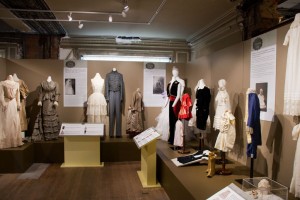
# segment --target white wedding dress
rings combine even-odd
[[[158,122],[156,128],[155,128],[157,132],[161,135],[160,139],[166,141],[168,141],[169,137],[169,102],[162,110],[160,114],[156,117],[156,121]]]
[[[286,68],[285,86],[284,93],[284,105],[283,114],[295,116],[300,116],[300,92],[299,88],[300,82],[300,58],[299,54],[300,48],[300,13],[295,15],[295,19],[290,28],[285,38],[284,45],[289,45],[288,50]]]
[[[107,103],[103,94],[104,83],[104,79],[103,79],[99,77],[91,79],[93,93],[89,96],[87,104],[87,121],[90,123],[106,123],[107,109]]]

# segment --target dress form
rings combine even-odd
[[[101,75],[98,73],[96,73],[93,79],[102,79]]]
[[[49,83],[52,82],[52,77],[50,76],[49,75],[46,81]],[[42,102],[40,101],[38,101],[38,106],[42,106]],[[58,102],[56,100],[54,103],[55,106],[58,106]]]
[[[199,150],[203,150],[204,148],[204,133],[206,133],[206,128],[207,120],[209,120],[209,106],[211,98],[210,91],[206,85],[204,79],[200,79],[197,84],[195,88],[195,92],[196,98],[195,103],[196,109],[195,113],[196,119],[195,118],[196,127],[198,128],[199,132]],[[206,125],[203,125],[203,121],[204,123]],[[201,100],[200,101],[200,102],[197,101]],[[206,90],[205,88],[206,86]]]
[[[195,90],[199,89],[203,89],[206,85],[204,80],[202,79],[201,78],[198,82],[196,88],[195,86]]]
[[[171,88],[173,83],[175,82],[173,81],[177,81],[181,84],[178,85],[181,86],[177,88],[177,94],[178,94],[172,106],[172,107],[176,106],[177,102],[181,99],[184,89],[185,85],[184,80],[179,77],[179,72],[177,68],[175,67],[173,67],[172,72],[172,76],[173,74],[172,78],[170,82],[170,88]],[[167,105],[169,99],[167,99],[167,101],[165,105]]]
[[[224,79],[220,79],[218,82],[219,89],[218,87],[218,89],[219,91],[217,95],[215,100],[216,102],[221,101],[222,111],[221,115],[223,115],[225,111],[229,111],[230,109],[229,99],[228,94],[226,90],[226,82]],[[222,168],[216,171],[218,172],[215,172],[219,175],[229,175],[233,173],[231,171],[226,169],[226,152],[222,151],[221,152],[221,156]],[[214,126],[216,130],[219,130],[219,124],[218,127]],[[216,116],[215,115],[215,119],[214,124],[216,120]],[[216,115],[217,115],[217,109],[216,111]],[[218,106],[217,104],[216,108]]]
[[[48,76],[47,81],[47,82],[51,82],[52,80],[51,76]]]
[[[103,94],[104,82],[104,80],[99,73],[96,73],[94,77],[91,79],[92,89],[93,90],[92,94],[88,97],[87,105],[87,122],[90,123],[101,123],[106,124],[107,122],[107,103]]]
[[[20,99],[19,84],[15,82],[12,75],[8,75],[6,79],[0,83],[0,124],[1,122],[0,129],[1,127],[0,134],[0,149],[20,146],[22,145],[21,130],[20,118],[19,117]]]
[[[14,79],[12,75],[8,75],[7,80],[14,81]]]
[[[16,73],[14,73],[13,76],[14,81],[17,81],[15,82],[19,81],[19,79]]]
[[[184,81],[178,76],[179,74],[178,69],[175,67],[173,67],[172,72],[172,78],[168,85],[167,89],[169,100],[168,98],[169,106],[169,124],[170,134],[169,141],[168,139],[169,144],[173,144],[174,142],[175,129],[175,125],[178,119],[178,116],[181,105],[181,99],[184,89],[184,85],[185,87]]]

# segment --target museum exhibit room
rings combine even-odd
[[[0,200],[226,200],[300,200],[300,0],[94,0],[0,0]]]

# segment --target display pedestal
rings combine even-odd
[[[60,166],[63,167],[103,167],[105,163],[101,163],[100,158],[100,136],[64,136],[64,163]]]
[[[157,182],[156,175],[156,139],[146,145],[141,148],[141,171],[139,171],[137,172],[140,180],[142,184],[143,188],[148,188],[161,187],[161,185]]]
[[[60,132],[60,136],[64,137],[64,162],[60,167],[100,167],[104,166],[100,159],[100,136],[103,136],[104,130],[104,124],[71,124],[63,123]]]

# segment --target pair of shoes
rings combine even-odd
[[[114,138],[114,136],[109,136],[110,138]]]
[[[210,152],[208,156],[208,169],[205,171],[208,173],[207,176],[208,177],[210,178],[215,175],[215,161],[217,156],[214,152]]]
[[[116,136],[116,138],[122,138],[122,136]]]

